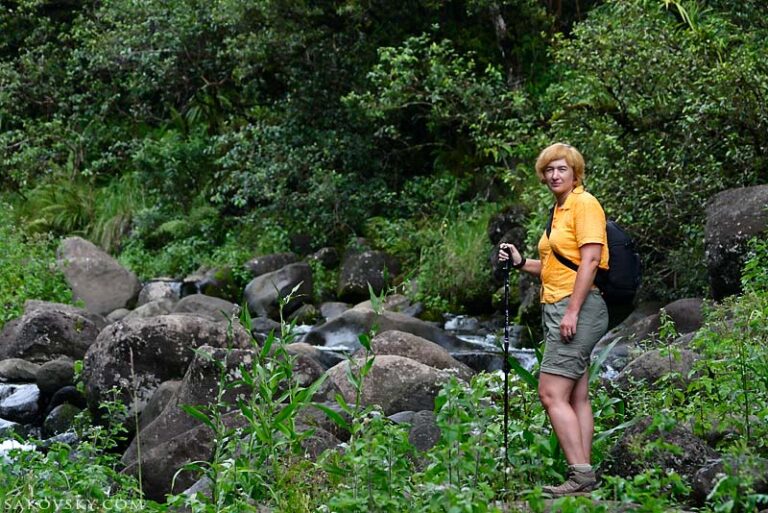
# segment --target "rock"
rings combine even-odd
[[[377,357],[364,383],[361,398],[361,406],[379,405],[386,416],[405,410],[433,410],[435,398],[443,383],[449,380],[451,375],[449,372],[438,370],[405,357],[390,355],[383,355]],[[346,376],[350,362],[342,362],[328,371],[329,379],[338,387],[348,404],[355,405],[355,391]],[[362,360],[353,360],[352,365],[360,365]]]
[[[709,200],[706,207],[705,242],[705,252],[712,294],[715,300],[719,301],[727,296],[737,294],[741,291],[741,274],[748,252],[747,242],[753,237],[768,232],[768,211],[765,207],[768,203],[768,184],[732,189],[718,193]]]
[[[180,294],[182,298],[187,296],[200,294],[227,300],[239,300],[240,292],[237,286],[235,277],[230,267],[208,269],[204,268],[199,269],[195,274],[185,277],[182,283]]]
[[[86,318],[90,321],[100,330],[104,328],[108,323],[103,315],[98,314],[91,312],[86,309],[67,304],[58,303],[36,300],[26,300],[24,306],[25,314],[35,311],[54,311],[77,315]]]
[[[339,253],[334,247],[324,247],[307,257],[308,260],[319,262],[323,266],[327,268],[332,268],[338,265],[340,261]]]
[[[283,315],[287,316],[311,299],[313,289],[312,272],[308,264],[304,263],[295,263],[284,267],[279,270],[256,277],[245,287],[245,298],[252,314],[256,316],[267,317],[278,320],[280,316],[279,305],[279,299],[287,297],[294,288],[298,287],[291,300],[283,307]]]
[[[339,316],[351,308],[351,304],[340,302],[325,302],[320,305],[320,313],[321,317],[328,321],[333,319]]]
[[[279,270],[288,265],[299,262],[299,258],[296,254],[289,252],[284,252],[258,256],[253,258],[244,264],[245,269],[249,271],[252,277],[256,277]]]
[[[126,308],[119,308],[109,313],[106,317],[107,324],[111,324],[121,320],[125,318],[125,317],[132,312]]]
[[[399,263],[392,257],[382,251],[364,251],[365,252],[350,254],[344,259],[339,280],[338,297],[343,300],[352,302],[370,299],[369,284],[375,294],[380,294],[392,283],[392,279],[400,273]]]
[[[318,427],[332,434],[340,441],[349,441],[350,437],[350,433],[344,427],[339,425],[335,422],[323,411],[313,406],[311,406],[300,411],[297,416],[297,421],[303,425],[311,427]],[[349,425],[353,422],[350,414],[342,409],[335,400],[323,403],[315,401],[315,404],[320,404],[336,413]]]
[[[43,363],[64,356],[80,360],[99,335],[101,326],[93,321],[93,316],[80,309],[66,305],[34,303],[26,306],[26,310],[16,326],[13,342],[0,347],[0,359],[13,358],[20,358],[36,363]],[[104,323],[103,318],[99,318]]]
[[[414,306],[407,297],[401,294],[392,294],[385,297],[377,307],[380,310],[401,313],[413,317],[412,313]],[[369,299],[357,304],[352,307],[357,310],[365,310],[363,311],[375,310],[372,300]]]
[[[314,328],[304,336],[303,341],[313,345],[344,348],[355,350],[359,347],[358,335],[370,332],[374,325],[378,327],[379,332],[393,330],[410,333],[435,343],[451,352],[458,351],[464,349],[471,350],[477,348],[472,345],[445,331],[427,322],[400,313],[384,311],[377,314],[371,310],[364,310],[356,308],[347,311],[332,320]]]
[[[11,393],[0,401],[0,418],[22,424],[32,423],[36,420],[39,413],[38,403],[39,397],[39,390],[35,384],[25,384],[23,385],[11,385]]]
[[[703,300],[699,298],[683,298],[675,301],[663,307],[664,310],[674,323],[677,334],[684,334],[697,331],[701,328],[703,321],[702,308],[703,304]]]
[[[171,440],[176,436],[200,425],[199,421],[182,410],[181,405],[204,407],[215,404],[219,387],[226,384],[219,382],[222,378],[220,365],[223,364],[225,371],[224,378],[226,382],[232,382],[239,378],[241,365],[249,366],[258,355],[252,350],[230,350],[202,345],[197,352],[179,385],[177,393],[171,397],[159,415],[142,429],[125,452],[122,459],[125,464],[130,464],[136,460],[139,444],[142,452],[153,448]],[[241,386],[234,388],[230,387],[223,396],[221,400],[235,408],[237,394],[247,393],[246,389]]]
[[[136,407],[141,412],[156,388],[164,381],[182,378],[192,358],[194,349],[204,344],[216,347],[233,347],[246,348],[251,347],[251,336],[238,325],[233,325],[233,340],[229,336],[227,323],[210,321],[200,317],[178,314],[168,315],[117,323],[106,327],[85,356],[83,376],[92,413],[97,413],[100,402],[113,398],[109,392],[114,386],[119,390],[116,398],[128,407],[127,415],[132,416]]]
[[[102,315],[105,315],[119,308],[131,308],[135,303],[141,287],[137,277],[131,272],[124,268],[112,257],[92,243],[79,237],[70,237],[62,241],[57,252],[57,263],[73,292],[73,298],[84,302],[88,311]]]
[[[450,370],[460,379],[468,382],[474,374],[473,370],[466,365],[453,358],[450,353],[438,345],[423,338],[404,332],[392,330],[378,333],[371,341],[372,352],[377,355],[396,355],[406,357],[437,369]],[[355,355],[359,357],[364,356],[361,348]]]
[[[437,425],[435,413],[431,410],[422,410],[414,414],[410,422],[411,426],[408,439],[411,444],[418,450],[425,452],[433,448],[438,442],[441,436],[441,431]]]
[[[160,384],[151,397],[139,418],[139,431],[143,430],[159,416],[168,404],[177,394],[181,384],[181,380],[169,380]]]
[[[240,308],[235,304],[229,301],[223,299],[202,294],[187,295],[179,301],[173,308],[172,313],[182,314],[189,314],[197,316],[213,321],[227,321],[233,316],[238,315]]]
[[[4,440],[14,438],[14,435],[25,436],[25,430],[23,426],[19,423],[10,421],[0,418],[0,440]]]
[[[742,482],[752,482],[752,492],[759,494],[768,494],[768,460],[761,458],[751,459],[744,457],[727,456],[723,458],[719,458],[712,460],[697,470],[692,482],[692,496],[696,505],[703,506],[707,498],[719,481],[725,476],[735,476]]]
[[[23,383],[35,382],[36,376],[40,366],[22,359],[16,358],[11,358],[0,361],[0,381],[7,382]]]
[[[603,464],[603,473],[627,478],[631,478],[647,469],[658,468],[673,470],[690,482],[699,469],[712,459],[717,457],[717,453],[707,446],[705,442],[693,435],[687,428],[680,424],[668,429],[656,428],[647,433],[653,419],[646,417],[627,429],[615,446],[611,450]],[[649,453],[646,449],[648,445],[660,440],[665,442],[659,446],[671,446],[680,449],[673,452],[665,449],[655,449]]]
[[[167,315],[173,311],[175,303],[172,299],[164,298],[151,301],[140,306],[130,312],[121,319],[123,321],[129,321],[135,319],[140,319],[159,316],[160,315]]]
[[[295,342],[285,346],[286,351],[294,355],[304,355],[313,359],[323,366],[326,370],[345,360],[346,359],[337,353],[329,351],[322,351],[316,346],[301,342]]]
[[[75,418],[81,411],[81,409],[68,403],[64,403],[55,407],[47,416],[44,421],[42,428],[42,432],[43,438],[48,438],[69,431],[73,426]]]
[[[319,316],[319,311],[311,304],[304,304],[291,314],[288,316],[287,321],[290,322],[296,321],[296,325],[311,325],[315,323]]]
[[[644,353],[627,365],[619,374],[614,382],[617,387],[626,391],[630,389],[632,382],[644,381],[646,385],[652,387],[662,378],[671,372],[679,374],[675,381],[679,387],[684,389],[690,381],[690,375],[694,364],[700,357],[694,352],[684,349],[672,349],[672,355],[665,354],[666,350],[657,349]],[[679,351],[679,358],[674,355],[675,351]]]
[[[167,299],[174,303],[180,299],[181,285],[180,281],[169,278],[158,278],[149,281],[144,284],[139,294],[137,302],[137,307],[161,299]]]
[[[74,386],[69,385],[61,388],[54,393],[51,398],[46,410],[46,415],[56,407],[63,404],[70,404],[82,410],[87,407],[87,401],[81,392]]]
[[[47,397],[51,396],[60,389],[66,386],[74,384],[74,362],[69,358],[65,357],[61,357],[46,363],[41,366],[36,375],[36,383],[42,395]]]
[[[408,411],[404,411],[393,414],[387,418],[396,424],[411,424],[414,416],[416,412],[409,410]]]

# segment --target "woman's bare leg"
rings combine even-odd
[[[539,395],[542,403],[549,416],[551,423],[566,457],[567,462],[571,465],[589,463],[588,455],[585,451],[585,443],[582,439],[582,430],[580,419],[571,403],[571,397],[579,381],[557,375],[541,372],[539,380]]]
[[[594,422],[593,413],[589,396],[589,374],[587,371],[576,383],[571,393],[570,399],[570,403],[577,417],[580,430],[584,453],[586,457],[586,463],[590,463],[593,437],[594,433]]]

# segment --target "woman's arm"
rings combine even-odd
[[[578,268],[573,292],[560,325],[560,331],[562,339],[567,342],[571,340],[575,334],[580,310],[593,284],[602,254],[602,244],[596,243],[588,243],[580,247],[581,262]]]
[[[498,246],[500,248],[498,257],[500,262],[508,260],[511,254],[511,260],[510,265],[517,264],[522,261],[523,258],[515,246],[510,243],[502,243]],[[525,264],[518,269],[540,278],[541,272],[541,261],[536,259],[526,259]]]

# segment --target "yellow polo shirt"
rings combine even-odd
[[[555,208],[551,233],[548,238],[545,230],[538,244],[539,255],[542,264],[541,275],[541,302],[552,304],[572,294],[576,279],[576,272],[563,265],[552,252],[551,247],[556,248],[557,252],[577,265],[581,264],[579,247],[588,243],[598,243],[603,245],[599,268],[608,269],[608,254],[605,213],[596,198],[579,186],[568,195],[563,206]]]

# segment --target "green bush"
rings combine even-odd
[[[0,200],[0,327],[6,322],[22,314],[24,302],[28,299],[35,299],[65,303],[71,303],[72,294],[62,275],[55,266],[55,247],[58,241],[48,234],[41,234],[26,236],[21,232],[16,222],[13,208]]]

